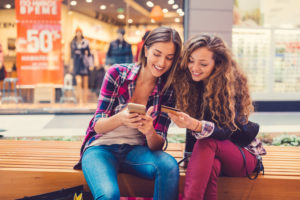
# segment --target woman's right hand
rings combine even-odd
[[[141,124],[141,120],[142,120],[141,116],[137,113],[129,113],[128,109],[126,106],[123,110],[118,113],[119,117],[119,118],[124,126],[131,128],[138,128]]]
[[[196,131],[196,128],[199,128],[198,125],[199,122],[201,126],[201,122],[194,118],[183,112],[178,112],[177,116],[171,113],[168,113],[168,115],[175,124],[180,128],[186,128],[191,130]]]

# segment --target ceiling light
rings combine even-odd
[[[174,21],[178,23],[179,21],[180,23],[180,19],[179,18],[175,18],[175,20]]]
[[[133,23],[133,20],[132,19],[128,19],[128,23]]]
[[[178,4],[174,4],[172,7],[173,9],[177,9],[179,7]]]
[[[146,2],[146,3],[148,7],[153,7],[154,6],[153,2],[149,1]]]
[[[106,5],[101,5],[100,8],[101,10],[105,10],[107,8]]]
[[[11,4],[5,4],[4,8],[9,9],[12,7]]]
[[[94,0],[86,0],[87,3],[90,3]]]
[[[73,0],[70,2],[71,7],[72,6],[76,6],[77,5],[77,1]]]
[[[178,13],[178,14],[184,11],[180,8],[179,9],[178,8],[176,12]]]
[[[151,23],[155,23],[155,20],[153,19],[151,19]]]
[[[181,16],[184,16],[184,12],[182,12],[178,14]]]
[[[116,17],[119,19],[124,19],[126,17],[122,14],[120,14]]]
[[[174,0],[169,0],[168,3],[168,4],[172,5],[170,4],[174,4]]]
[[[169,10],[165,8],[161,11],[163,11],[163,13],[167,13],[168,11]]]

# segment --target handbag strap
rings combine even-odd
[[[261,170],[262,172],[263,170],[263,176],[264,174],[264,167],[263,165],[261,156],[256,156],[257,160],[257,165],[254,171],[256,172],[255,176],[253,177],[250,176],[247,169],[246,161],[246,157],[242,149],[238,144],[237,146],[241,153],[243,158],[243,161],[246,172],[247,177],[251,180],[255,180],[258,176]]]
[[[190,155],[185,155],[184,158],[179,161],[178,160],[178,165],[179,165],[183,162],[187,160],[187,159],[191,157],[191,153]]]

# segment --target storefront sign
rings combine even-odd
[[[21,85],[32,85],[40,83],[44,83],[63,84],[63,70],[61,56],[61,25],[60,21],[61,5],[61,0],[16,0],[17,32],[17,64],[18,76]]]
[[[17,25],[13,22],[0,22],[0,29],[1,29],[5,28],[3,29],[10,28],[15,28],[15,25]]]

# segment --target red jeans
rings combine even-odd
[[[217,179],[221,172],[223,176],[238,177],[246,176],[246,170],[244,164],[242,155],[237,146],[229,140],[222,141],[209,138],[196,141],[193,152],[188,165],[186,176],[183,199],[186,200],[217,200]],[[246,157],[247,163],[247,169],[250,174],[256,168],[257,161],[256,157],[248,152],[247,150],[243,149]]]

